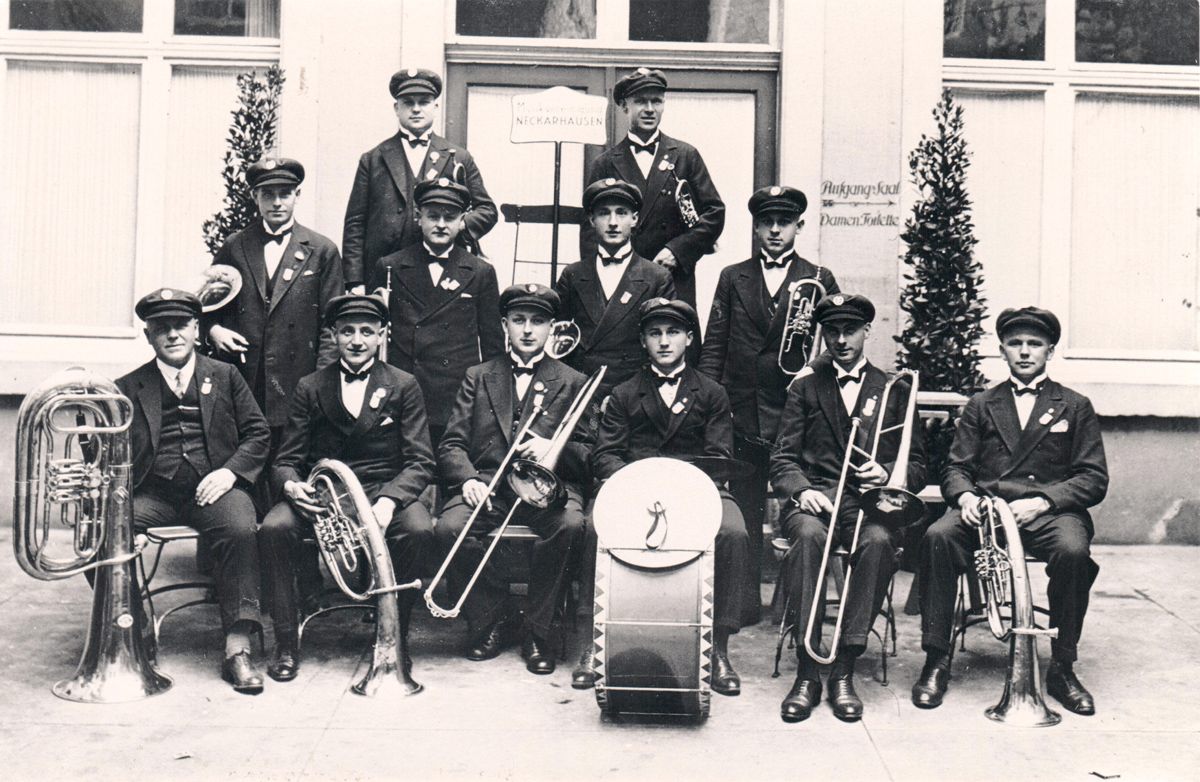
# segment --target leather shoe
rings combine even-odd
[[[926,665],[922,670],[919,678],[912,687],[912,702],[916,707],[924,709],[932,709],[940,706],[947,690],[950,677],[949,669],[935,665]]]
[[[578,665],[572,673],[571,686],[575,689],[584,690],[593,688],[597,678],[597,674],[594,666],[593,647],[589,644],[582,653]]]
[[[556,661],[554,655],[545,652],[546,642],[529,633],[523,643],[522,655],[526,660],[526,667],[529,672],[539,675],[544,675],[554,673],[556,666]]]
[[[726,654],[713,652],[713,669],[711,683],[712,690],[720,694],[728,696],[736,696],[740,694],[740,678],[728,660]]]
[[[791,689],[781,704],[781,717],[784,722],[793,723],[805,720],[811,715],[812,710],[820,700],[821,692],[821,683],[817,680],[798,676]]]
[[[484,661],[497,657],[505,647],[511,643],[511,635],[507,620],[502,619],[495,622],[484,629],[474,640],[466,653],[467,659],[474,661]]]
[[[1046,675],[1046,688],[1048,693],[1057,700],[1066,708],[1073,713],[1086,716],[1094,715],[1095,709],[1093,696],[1081,683],[1075,675],[1072,668],[1052,662]]]
[[[280,682],[293,681],[297,676],[300,660],[298,651],[292,647],[277,644],[272,662],[267,666],[267,673],[273,679]]]
[[[829,679],[829,699],[836,717],[842,721],[853,722],[861,719],[863,712],[863,703],[854,690],[853,674]]]
[[[225,680],[233,685],[233,689],[240,693],[257,695],[263,691],[263,679],[261,675],[255,668],[248,652],[242,651],[226,659],[222,667],[222,675]]]

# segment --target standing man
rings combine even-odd
[[[240,693],[259,694],[264,683],[251,658],[250,634],[260,628],[260,577],[255,508],[249,494],[266,461],[269,445],[269,428],[244,379],[232,366],[195,354],[201,304],[190,292],[164,288],[146,295],[136,304],[135,312],[146,324],[144,332],[155,353],[155,359],[115,381],[134,406],[131,435],[134,524],[139,532],[149,527],[185,524],[199,530],[209,544],[214,561],[214,580],[226,639],[222,676]]]
[[[940,706],[949,681],[951,631],[958,576],[973,565],[972,552],[978,547],[979,503],[981,495],[994,495],[1008,502],[1019,527],[1025,551],[1048,565],[1049,626],[1059,631],[1051,643],[1052,660],[1046,676],[1046,691],[1077,715],[1095,714],[1094,699],[1072,671],[1091,589],[1100,567],[1089,556],[1094,527],[1088,509],[1100,503],[1108,491],[1108,473],[1099,422],[1088,398],[1048,378],[1046,370],[1062,331],[1054,313],[1033,307],[1004,310],[996,320],[1001,352],[1010,370],[1010,379],[970,398],[959,419],[941,489],[950,510],[927,530],[920,546],[922,644],[927,662],[912,690],[913,703],[922,709]]]
[[[442,92],[442,79],[433,71],[409,68],[394,74],[388,82],[400,128],[398,133],[361,156],[345,215],[343,245],[346,287],[364,286],[369,291],[383,285],[383,279],[374,276],[378,259],[418,243],[423,239],[412,190],[417,183],[445,177],[469,189],[471,209],[465,216],[465,229],[458,238],[460,245],[479,255],[478,241],[497,223],[497,212],[471,154],[464,147],[453,144],[431,130],[439,109],[438,99]]]
[[[436,447],[447,424],[460,383],[468,368],[503,355],[504,347],[498,304],[499,292],[495,267],[458,246],[455,239],[463,233],[472,196],[467,188],[444,177],[419,183],[412,191],[423,241],[378,260],[375,277],[382,282],[391,277],[391,326],[388,362],[415,375],[426,400],[432,442]]]
[[[276,650],[267,673],[278,681],[294,680],[299,667],[297,598],[294,580],[302,533],[312,528],[307,514],[316,506],[315,489],[305,481],[312,467],[322,458],[339,459],[352,470],[372,504],[374,520],[384,531],[398,584],[428,572],[433,546],[433,525],[426,507],[417,500],[431,479],[434,464],[421,392],[413,376],[377,360],[387,318],[387,305],[375,296],[348,294],[331,300],[325,319],[336,339],[340,362],[303,377],[295,390],[284,440],[271,474],[276,493],[286,498],[267,514],[259,534],[271,596],[270,613],[275,626]],[[401,632],[407,635],[409,615],[417,593],[409,590],[398,593]]]
[[[761,610],[760,584],[764,518],[770,453],[777,435],[791,377],[779,369],[778,358],[791,291],[802,279],[817,279],[830,296],[840,290],[831,270],[813,264],[795,254],[794,246],[807,205],[806,195],[796,188],[776,185],[757,190],[748,202],[759,247],[758,256],[722,269],[712,304],[699,370],[726,388],[734,413],[735,457],[754,466],[753,474],[730,482],[730,488],[744,512],[751,543],[751,566],[748,570],[748,624],[759,621]]]
[[[789,610],[797,628],[798,671],[794,685],[781,704],[781,717],[786,723],[806,720],[820,699],[821,689],[817,662],[806,652],[803,637],[814,599],[819,603],[812,638],[818,644],[824,615],[825,587],[816,583],[830,524],[835,525],[836,540],[849,549],[853,544],[854,526],[861,510],[859,495],[869,489],[885,485],[894,471],[902,433],[899,429],[883,437],[874,460],[853,453],[837,519],[831,518],[853,418],[861,419],[859,445],[869,451],[881,415],[887,427],[903,421],[908,388],[894,386],[884,409],[881,396],[888,377],[864,358],[863,350],[875,313],[873,304],[863,296],[836,294],[820,300],[813,313],[833,362],[804,370],[790,388],[777,442],[770,463],[770,476],[777,494],[790,500],[781,525],[790,545],[783,564]],[[854,664],[865,649],[870,629],[878,614],[896,565],[896,542],[888,528],[865,516],[852,554],[853,574],[842,606],[843,629],[829,677],[829,697],[835,716],[844,721],[859,721],[864,707],[853,687]],[[915,423],[908,460],[906,489],[916,491],[925,484],[925,462],[921,427]]]
[[[634,248],[639,255],[661,265],[671,273],[679,297],[696,307],[694,270],[701,257],[712,252],[724,226],[725,207],[699,152],[690,144],[663,134],[659,129],[666,101],[667,79],[661,70],[639,68],[616,83],[612,97],[628,120],[628,136],[603,152],[588,168],[585,185],[608,178],[621,179],[636,186],[644,198],[639,221],[632,238]],[[590,221],[581,226],[580,257],[585,260],[595,255],[600,232]]]

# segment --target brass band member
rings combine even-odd
[[[926,652],[926,663],[912,691],[913,704],[926,709],[940,706],[949,681],[949,652],[957,579],[972,563],[972,551],[978,547],[979,497],[986,492],[1008,501],[1019,527],[1025,552],[1047,563],[1050,627],[1059,629],[1057,638],[1051,640],[1052,661],[1046,676],[1046,690],[1074,714],[1094,714],[1094,700],[1072,671],[1092,584],[1100,570],[1089,554],[1094,525],[1088,511],[1105,497],[1108,485],[1106,459],[1097,416],[1088,398],[1048,378],[1046,368],[1062,332],[1055,314],[1032,307],[1004,310],[997,320],[1000,349],[1010,370],[1010,379],[970,398],[959,419],[941,491],[952,509],[926,531],[920,550],[922,645]]]
[[[448,551],[463,529],[475,506],[486,505],[448,570],[451,599],[457,600],[470,576],[476,571],[487,542],[486,533],[498,525],[516,499],[505,480],[490,497],[485,490],[508,451],[516,444],[518,457],[537,460],[547,454],[550,438],[587,379],[543,351],[560,304],[557,294],[546,286],[530,284],[507,287],[501,296],[502,323],[509,339],[510,353],[469,369],[459,389],[446,431],[438,450],[439,475],[451,486],[452,495],[437,523],[437,537],[443,551]],[[541,539],[534,545],[526,607],[523,653],[529,672],[547,675],[555,670],[556,609],[568,584],[566,570],[571,551],[579,545],[583,531],[582,495],[590,437],[585,426],[579,426],[554,468],[565,489],[561,503],[543,510],[524,503],[517,510],[512,523],[529,526]],[[508,585],[492,559],[462,606],[471,630],[466,657],[475,662],[495,658],[512,639],[517,614],[509,604]],[[512,441],[539,407],[541,411],[531,427],[532,435],[521,444]]]
[[[260,578],[255,509],[249,493],[265,464],[269,446],[269,428],[244,379],[232,366],[195,354],[201,303],[192,293],[164,288],[146,295],[136,304],[136,313],[145,323],[145,334],[155,353],[155,359],[115,381],[134,406],[131,429],[133,497],[132,501],[135,529],[182,524],[197,528],[209,544],[215,563],[214,578],[226,640],[222,675],[239,693],[258,694],[264,683],[250,656],[250,634],[260,627]]]
[[[318,509],[313,487],[304,481],[313,465],[323,457],[341,460],[354,472],[373,507],[375,519],[384,532],[398,583],[422,576],[429,570],[433,546],[432,520],[424,505],[416,500],[431,480],[434,464],[421,391],[412,375],[376,360],[387,316],[387,305],[376,296],[348,294],[332,299],[324,316],[336,339],[340,362],[301,378],[295,390],[282,446],[271,473],[275,491],[285,498],[268,513],[259,532],[265,570],[271,589],[270,609],[277,645],[267,673],[280,682],[295,679],[300,663],[297,634],[298,616],[295,579],[301,536],[312,527],[307,514]],[[401,632],[406,634],[415,590],[398,592]]]
[[[794,613],[802,639],[814,598],[819,602],[818,620],[824,617],[824,588],[817,594],[816,582],[830,523],[835,524],[839,542],[848,548],[860,507],[856,493],[885,484],[894,468],[901,432],[885,436],[873,461],[855,457],[837,519],[830,519],[853,416],[860,418],[863,432],[872,436],[880,415],[888,425],[904,419],[903,391],[890,394],[886,411],[879,402],[887,377],[867,361],[862,351],[876,312],[871,302],[861,295],[834,294],[819,301],[813,313],[833,362],[803,371],[791,386],[771,464],[771,478],[776,492],[793,501],[781,524],[790,544],[783,566],[790,610]],[[854,722],[862,717],[863,706],[853,687],[854,661],[862,654],[896,565],[896,542],[884,526],[864,520],[853,556],[853,574],[844,605],[843,632],[829,676],[829,698],[837,718]],[[821,689],[817,664],[798,643],[798,672],[794,685],[781,704],[781,716],[786,723],[806,720],[820,699]],[[909,490],[924,486],[925,462],[920,426],[913,433],[907,474]],[[814,623],[813,637],[820,635],[820,625]]]

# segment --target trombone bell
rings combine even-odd
[[[882,486],[865,491],[861,497],[861,507],[872,522],[880,524],[891,531],[898,531],[914,524],[921,519],[925,511],[925,504],[916,494],[897,486]]]

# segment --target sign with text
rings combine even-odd
[[[540,92],[512,96],[512,123],[510,137],[511,143],[552,142],[565,142],[602,145],[607,143],[606,125],[607,98],[578,92],[561,85]]]

